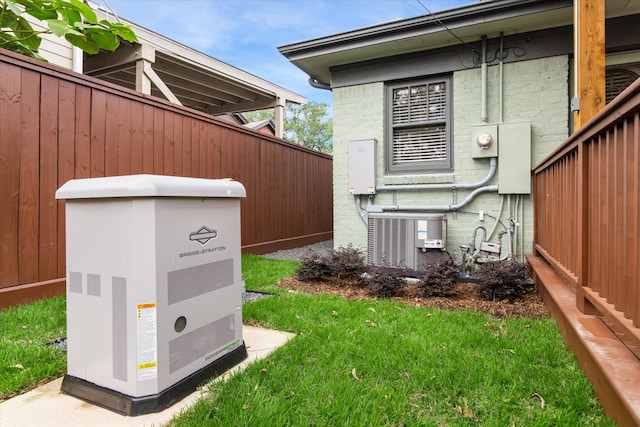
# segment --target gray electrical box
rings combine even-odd
[[[354,195],[370,195],[376,193],[375,186],[375,139],[365,139],[349,141],[348,146],[348,178],[349,192]]]
[[[71,180],[57,191],[56,198],[66,200],[67,326],[67,373],[60,389],[65,393],[126,415],[136,415],[159,411],[187,395],[208,378],[221,374],[244,359],[247,355],[242,335],[242,299],[240,223],[240,200],[246,193],[241,183],[230,181],[150,175],[125,176]]]
[[[494,124],[482,124],[478,125],[472,126],[471,154],[472,158],[484,158],[497,157],[498,153],[498,125]]]
[[[499,194],[531,194],[531,126],[530,122],[511,122],[509,123],[500,123],[498,132],[500,140],[500,144],[498,148],[498,190]]]

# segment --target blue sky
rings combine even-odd
[[[308,76],[292,64],[276,50],[278,46],[330,35],[377,24],[427,14],[425,7],[435,12],[473,3],[477,0],[213,0],[106,0],[117,15],[227,63],[304,96],[310,100],[331,103],[331,92],[312,88],[307,82]]]

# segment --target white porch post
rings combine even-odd
[[[284,138],[284,120],[285,108],[286,100],[280,97],[276,97],[276,102],[274,107],[275,113],[275,136],[279,138]]]
[[[140,92],[147,95],[151,95],[151,80],[144,70],[145,68],[145,62],[151,63],[155,63],[155,50],[153,47],[142,44],[137,52],[140,56],[136,63],[136,91]]]

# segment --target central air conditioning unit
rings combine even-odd
[[[370,213],[368,217],[368,264],[398,267],[405,267],[415,270],[423,270],[426,265],[431,263],[436,259],[442,256],[446,247],[446,215],[438,214],[397,213]]]

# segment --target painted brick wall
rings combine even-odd
[[[377,83],[334,89],[334,238],[336,247],[351,244],[366,249],[367,238],[366,227],[357,212],[353,197],[348,193],[347,146],[349,140],[371,138],[376,138],[376,184],[457,182],[461,183],[476,182],[486,176],[489,166],[489,159],[471,159],[472,125],[480,123],[480,68],[474,68],[453,73],[453,98],[454,172],[426,175],[384,176],[384,83]],[[503,121],[530,121],[532,130],[532,167],[568,137],[568,57],[561,56],[507,64],[503,68]],[[500,196],[496,193],[483,193],[457,213],[446,213],[448,222],[447,247],[450,252],[460,254],[460,245],[470,242],[475,227],[482,225],[490,232],[496,221],[489,216],[498,217],[505,224],[510,212],[520,225],[516,242],[517,255],[531,252],[533,233],[531,196]],[[454,203],[451,190],[423,192],[398,192],[395,204],[391,192],[378,193],[373,203],[383,205],[448,205]],[[488,71],[488,123],[500,122],[499,81],[499,66],[489,66]],[[456,194],[458,203],[467,196],[470,190],[459,190]],[[487,214],[483,223],[479,221],[479,210]],[[505,252],[508,240],[505,235],[502,241]],[[492,239],[503,227],[498,224]],[[488,184],[497,184],[497,174]],[[362,206],[366,206],[366,197],[362,197]]]
[[[377,142],[377,158],[379,164],[382,154],[382,148],[384,125],[384,83],[375,83],[342,88],[333,89],[333,126],[334,140],[333,155],[334,161],[333,174],[334,196],[334,247],[345,246],[350,243],[361,248],[366,248],[367,240],[367,229],[357,212],[353,196],[348,192],[348,141],[359,139],[375,138]],[[362,206],[366,206],[366,196],[362,201]],[[375,175],[380,176],[381,171],[377,171]]]

